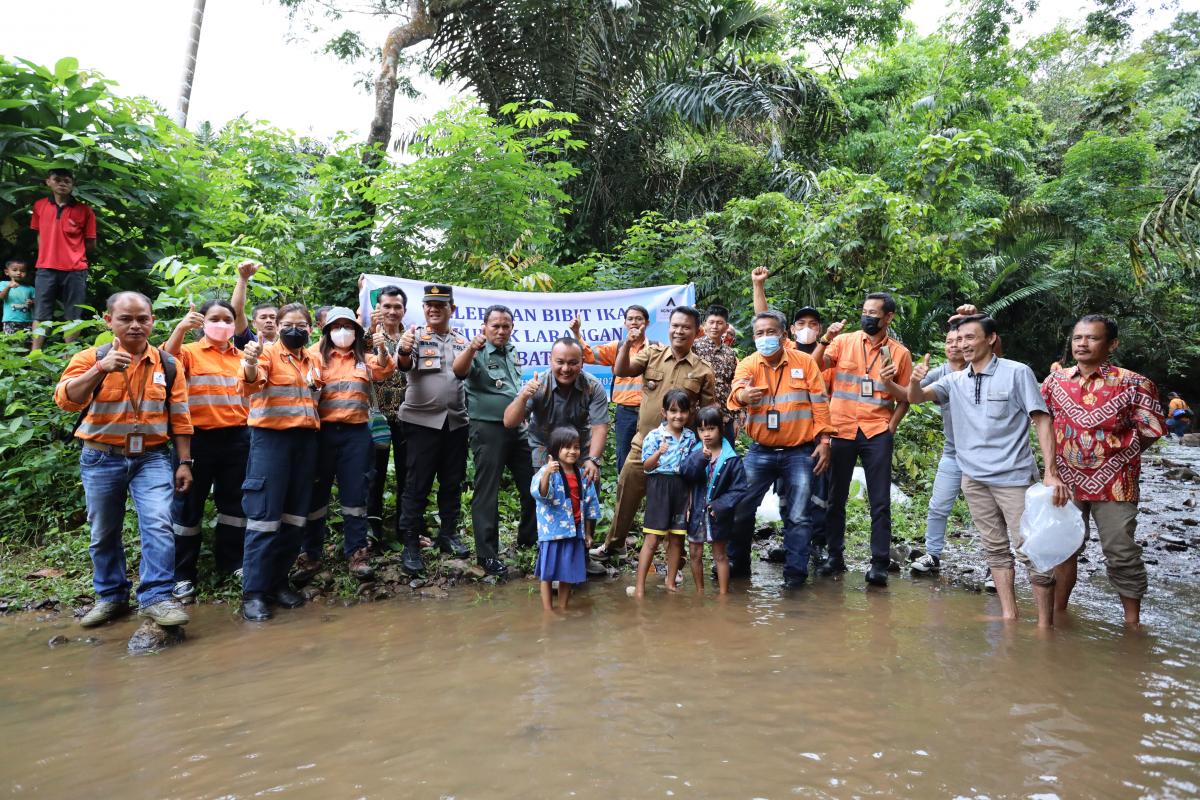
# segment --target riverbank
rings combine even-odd
[[[1154,587],[1165,582],[1200,587],[1200,447],[1163,443],[1145,457],[1138,539],[1143,544],[1153,600]],[[426,548],[427,574],[413,579],[401,572],[399,544],[389,542],[373,560],[375,576],[362,582],[349,576],[340,555],[340,540],[333,536],[324,568],[301,589],[309,601],[330,607],[408,598],[423,600],[448,598],[455,590],[470,589],[486,592],[503,581],[487,574],[472,560],[453,559]],[[86,537],[53,540],[43,548],[6,554],[0,566],[0,614],[34,610],[44,616],[82,617],[92,603]],[[941,575],[918,579],[940,587],[982,592],[987,572],[974,530],[961,500],[952,519]],[[911,504],[894,506],[893,579],[909,580],[908,563],[923,553],[924,504],[917,498]],[[1089,595],[1098,601],[1108,592],[1098,540],[1093,535],[1080,562],[1080,586],[1076,594],[1086,603]],[[848,509],[848,558],[852,570],[864,570],[869,519],[864,501],[852,500]],[[756,583],[766,586],[780,582],[780,566],[769,563],[768,554],[782,544],[780,535],[764,528],[754,542]],[[241,588],[233,578],[215,579],[206,573],[200,585],[200,604],[237,607]],[[510,571],[504,582],[531,582],[536,549],[519,550],[510,545],[503,554]],[[603,573],[591,576],[591,583],[612,581],[634,572],[637,550],[631,546],[625,558],[606,565]],[[126,542],[135,574],[137,543],[132,533]]]

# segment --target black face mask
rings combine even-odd
[[[280,338],[284,345],[290,349],[296,349],[304,346],[308,344],[310,339],[310,335],[309,331],[295,327],[288,327],[280,330]]]
[[[875,335],[881,330],[882,322],[880,318],[864,315],[861,318],[861,327],[864,332],[871,336]]]

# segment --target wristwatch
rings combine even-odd
[[[582,461],[590,461],[595,464],[598,468],[602,465],[599,457],[590,455],[583,458]]]
[[[178,463],[180,467],[181,466],[186,466],[190,468],[194,467],[195,459],[193,458],[189,458],[187,459],[180,459]]]

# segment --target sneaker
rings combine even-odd
[[[172,590],[172,595],[175,599],[180,601],[194,597],[196,594],[196,589],[192,581],[183,580],[175,583]]]
[[[302,552],[297,558],[293,566],[290,578],[298,585],[303,585],[312,579],[322,569],[322,564],[320,558],[312,558],[306,553]]]
[[[925,574],[930,573],[936,573],[940,571],[940,558],[936,555],[928,554],[924,554],[910,565],[910,570],[915,573]]]
[[[589,555],[593,558],[600,560],[604,560],[611,557],[621,557],[625,555],[625,552],[614,548],[610,550],[604,543],[589,550]]]
[[[243,568],[239,567],[232,573],[235,578],[240,582],[242,581],[243,577]]]
[[[353,552],[349,559],[349,571],[351,575],[357,578],[363,579],[372,577],[374,573],[373,569],[370,563],[370,550],[366,546]]]
[[[125,615],[130,612],[129,606],[126,602],[98,601],[93,606],[81,619],[79,624],[83,627],[95,627]]]
[[[152,620],[163,627],[186,625],[190,619],[188,614],[175,599],[162,600],[139,609],[138,615]]]

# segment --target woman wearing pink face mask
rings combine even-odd
[[[210,300],[197,311],[194,305],[176,327],[163,349],[176,357],[186,376],[194,430],[192,448],[194,482],[188,492],[175,497],[173,516],[175,539],[175,599],[183,600],[196,595],[197,563],[201,548],[201,528],[204,506],[211,490],[218,514],[213,548],[218,572],[240,576],[246,523],[242,502],[242,489],[249,449],[247,401],[238,390],[238,376],[241,371],[241,353],[232,343],[235,317],[232,305],[225,300]],[[203,330],[200,341],[182,344],[189,330]]]

